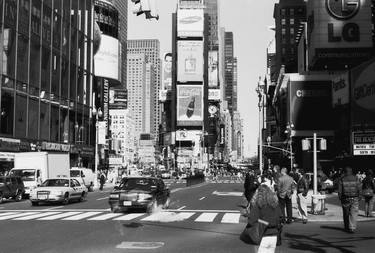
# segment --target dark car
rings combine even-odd
[[[19,201],[23,199],[22,198],[25,192],[24,185],[22,180],[21,177],[11,176],[0,176],[0,203],[2,203],[4,198],[8,199],[12,197],[15,201]]]
[[[116,186],[110,195],[109,202],[112,212],[116,212],[119,211],[124,212],[129,211],[135,209],[146,209],[147,212],[151,212],[159,206],[161,206],[168,209],[170,200],[170,190],[166,187],[162,179],[151,177],[128,177],[122,179],[119,186]]]

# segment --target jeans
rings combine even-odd
[[[357,221],[359,205],[359,199],[357,198],[347,198],[342,200],[343,215],[344,225],[345,229],[355,230],[357,226]]]
[[[365,215],[368,216],[373,216],[372,214],[374,203],[374,196],[370,197],[365,197]]]
[[[286,208],[287,218],[287,219],[291,221],[292,219],[292,201],[290,197],[286,196],[284,197],[286,198],[280,198],[279,196],[279,204],[282,214],[282,219],[285,220],[285,210]]]
[[[307,220],[307,214],[308,216],[307,209],[307,196],[305,197],[301,194],[303,193],[299,193],[297,196],[297,199],[298,211],[302,218],[302,220]]]

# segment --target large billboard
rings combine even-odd
[[[332,96],[333,100],[332,102],[334,107],[342,105],[345,105],[349,103],[349,89],[350,83],[349,78],[349,74],[347,71],[346,73],[340,74],[336,76],[337,77],[333,79],[332,88]]]
[[[121,52],[120,48],[120,44],[118,40],[112,37],[101,34],[101,41],[99,50],[94,57],[94,63],[95,75],[98,77],[103,77],[120,81],[120,52]]]
[[[218,86],[218,51],[209,51],[208,68],[209,69],[208,74],[208,80],[209,86],[210,88],[214,88]]]
[[[128,97],[127,90],[125,89],[116,89],[110,88],[109,93],[109,108],[112,109],[127,109],[127,101]]]
[[[181,37],[203,37],[204,25],[204,13],[203,9],[179,9],[177,13],[177,26],[178,36]]]
[[[203,41],[178,41],[178,63],[177,80],[180,82],[203,82],[203,71],[204,67],[203,54]]]
[[[366,126],[371,129],[375,129],[375,75],[374,77],[375,69],[375,61],[373,60],[352,70],[351,80],[352,94],[352,101],[351,105],[352,111],[352,123],[353,127]]]
[[[202,125],[203,121],[203,93],[204,95],[203,85],[177,85],[177,124],[180,126],[198,126]]]
[[[357,64],[362,60],[368,58],[370,50],[373,46],[372,35],[372,23],[371,0],[312,0],[307,3],[308,31],[309,59],[310,67],[316,69],[320,68],[322,69],[327,68],[332,70],[345,69],[345,65],[352,65]]]
[[[164,55],[163,61],[162,82],[162,90],[171,90],[172,88],[172,63],[173,59],[172,57],[172,53],[167,53],[165,54]]]
[[[294,130],[299,131],[333,130],[332,91],[332,82],[328,80],[326,81],[290,81],[288,86],[289,94],[289,101],[288,105],[290,123],[294,125]]]

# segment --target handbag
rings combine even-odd
[[[240,236],[240,239],[247,244],[260,245],[261,241],[269,223],[268,222],[261,219],[258,219],[258,220],[255,224],[251,225],[247,225],[243,231]]]
[[[363,190],[362,195],[366,197],[371,197],[375,194],[374,193],[373,189],[369,188],[367,188]]]

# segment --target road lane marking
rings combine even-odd
[[[108,213],[110,214],[106,214],[98,216],[88,219],[89,220],[106,220],[117,217],[123,215],[120,213]]]
[[[30,220],[39,218],[51,215],[59,214],[61,212],[45,212],[43,213],[35,214],[21,217],[13,219],[14,220]]]
[[[45,210],[52,210],[62,208],[65,206],[58,206],[56,207],[55,207],[44,209]]]
[[[179,208],[176,210],[181,210],[187,207],[185,206],[183,206]]]
[[[14,212],[6,212],[4,213],[0,213],[0,217],[3,216],[14,214],[16,213]]]
[[[37,220],[55,220],[71,216],[83,213],[81,212],[67,212],[59,214],[46,217],[44,217]]]
[[[200,201],[205,199],[207,197],[202,197],[199,199]]]
[[[219,213],[202,213],[196,220],[195,218],[195,222],[213,222],[213,221],[218,214]]]
[[[239,221],[241,214],[239,213],[225,213],[221,221],[221,223],[239,223]]]
[[[73,216],[62,219],[64,220],[80,220],[96,215],[102,213],[100,212],[88,212],[86,213],[80,214]]]
[[[109,199],[109,196],[105,197],[97,199],[96,198],[97,201],[102,200]]]
[[[215,191],[211,193],[213,194],[211,195],[224,196],[228,196],[241,197],[243,196],[243,192],[221,192]]]
[[[130,214],[124,215],[114,219],[112,220],[128,221],[132,220],[141,216],[145,215],[145,213],[134,213]]]
[[[182,211],[187,212],[210,212],[227,213],[240,213],[240,211],[236,210],[185,210],[185,209]],[[177,212],[182,210],[175,209],[167,209],[162,211],[167,212]]]
[[[121,249],[156,249],[164,246],[164,243],[162,242],[122,242],[122,243],[116,246],[116,248]]]
[[[35,212],[26,212],[24,213],[19,213],[11,215],[2,216],[1,215],[0,220],[5,220],[19,217],[24,216],[35,214]]]
[[[104,212],[112,210],[109,208],[105,209],[67,209],[59,210],[59,212],[69,212],[73,211],[82,212],[89,212],[87,211],[94,212]],[[50,210],[44,209],[38,209],[30,210],[26,209],[22,210],[17,210],[11,209],[13,210],[0,210],[0,213],[5,212],[47,212]]]

